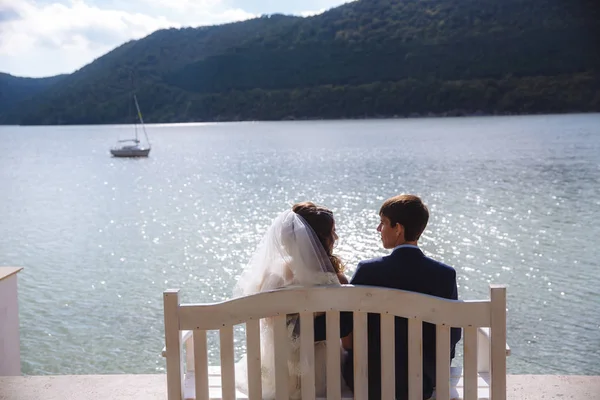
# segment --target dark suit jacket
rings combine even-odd
[[[387,256],[360,262],[350,283],[354,285],[366,285],[398,289],[421,293],[449,299],[457,299],[456,271],[451,267],[425,256],[420,249],[413,247],[400,247]],[[380,317],[376,314],[368,314],[368,356],[369,400],[381,400],[381,363],[380,332]],[[396,399],[400,400],[408,398],[408,345],[407,320],[403,318],[396,318],[395,325],[396,369]],[[423,323],[423,393],[425,400],[431,396],[436,380],[436,340],[435,325]],[[350,351],[342,368],[342,374],[349,387],[353,390],[353,355]],[[352,331],[352,313],[340,313],[340,329],[342,338]],[[326,339],[325,318],[322,316],[315,319],[315,341]],[[461,339],[461,328],[451,328],[451,357],[454,358],[456,343]]]

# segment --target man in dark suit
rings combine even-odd
[[[367,285],[411,291],[449,299],[457,299],[456,271],[449,266],[425,256],[418,247],[417,243],[428,222],[429,212],[426,206],[419,197],[411,195],[399,195],[385,201],[379,212],[381,220],[377,230],[380,234],[384,248],[394,250],[386,256],[360,262],[350,284],[355,285]],[[368,366],[369,400],[381,400],[381,377],[380,316],[375,314],[368,314]],[[407,319],[397,317],[395,322],[396,372],[396,400],[403,400],[408,398],[408,346]],[[436,379],[436,340],[435,325],[423,323],[423,391],[424,399],[428,399],[432,394]],[[342,374],[349,387],[353,390],[353,358],[351,342],[346,339],[343,343],[349,352],[342,369]],[[340,324],[341,336],[351,338],[352,324],[352,313],[341,313]],[[325,317],[320,317],[315,320],[315,340],[324,340],[326,336]],[[461,337],[461,328],[451,328],[451,358],[454,358],[456,345]]]

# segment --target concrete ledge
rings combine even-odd
[[[565,376],[543,375],[509,375],[507,378],[507,399],[513,400],[543,400],[555,399],[570,400],[596,400],[600,399],[600,376],[579,376],[571,375]]]
[[[107,400],[166,400],[166,375],[155,375],[77,375],[0,377],[0,400]],[[541,375],[509,375],[507,381],[507,400],[547,400],[551,399],[574,400],[600,400],[600,376],[563,376]]]
[[[0,400],[110,400],[166,400],[166,375],[76,375],[40,376],[0,377]]]

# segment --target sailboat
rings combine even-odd
[[[147,147],[144,147],[141,143],[138,137],[138,131],[137,120],[134,124],[135,128],[135,138],[129,139],[119,140],[118,143],[122,143],[124,144],[110,149],[110,153],[115,157],[148,157],[151,147],[144,124],[143,119],[138,102],[137,97],[134,92],[133,96],[137,112],[137,116],[139,120],[147,142]],[[125,144],[127,143],[133,143],[131,144]]]

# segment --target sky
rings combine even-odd
[[[243,20],[264,14],[281,13],[306,16],[316,14],[344,3],[349,0],[36,0],[0,0],[0,71],[19,76],[42,77],[72,72],[80,68],[130,39],[139,39],[159,29],[174,27],[195,27]]]

